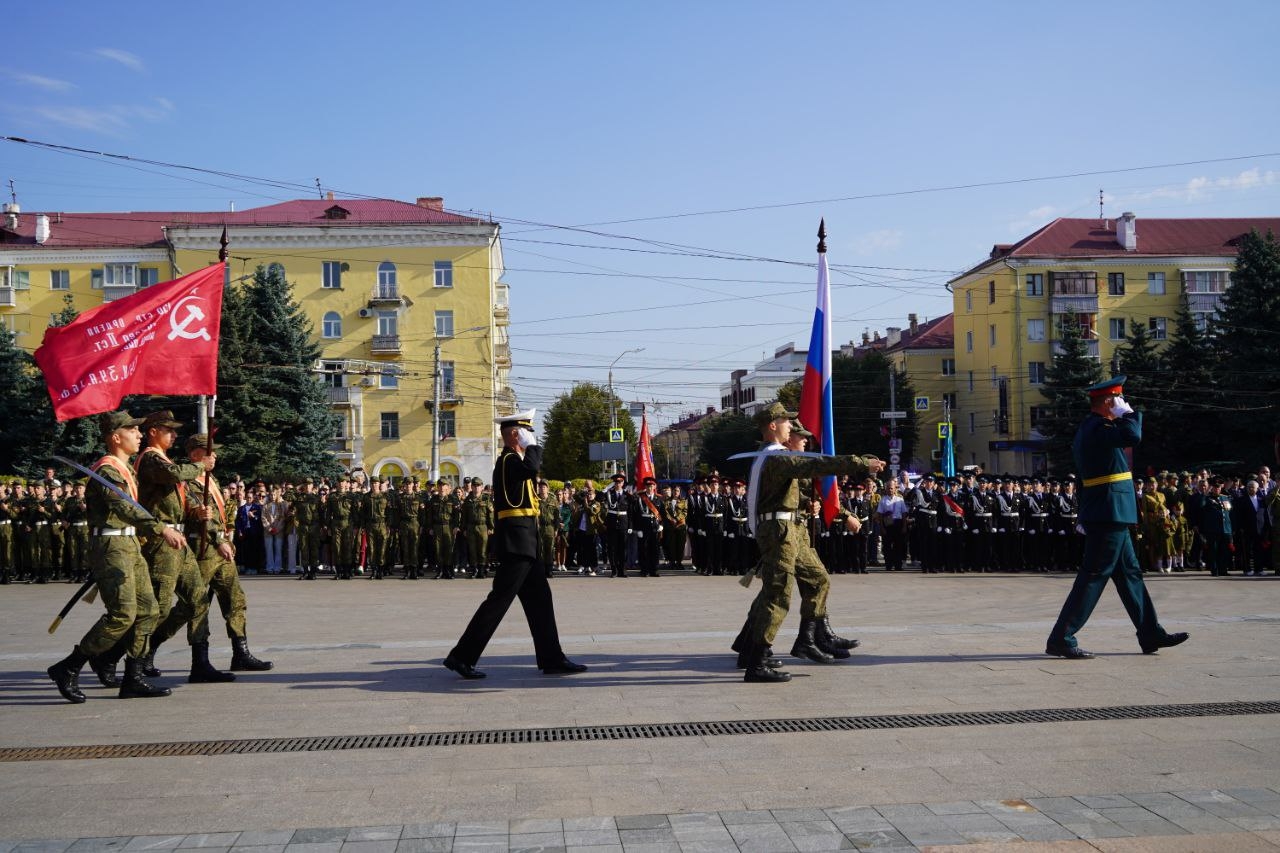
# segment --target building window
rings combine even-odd
[[[989,282],[988,289],[988,294],[989,304],[994,304],[996,301],[996,282],[993,280]]]
[[[1027,340],[1033,342],[1041,342],[1045,340],[1045,319],[1029,319],[1027,329]]]
[[[121,287],[128,286],[136,286],[137,278],[137,266],[132,264],[109,264],[104,267],[104,277],[103,282],[105,286]]]
[[[1109,339],[1115,341],[1120,341],[1126,339],[1126,321],[1122,318],[1109,318]]]
[[[440,440],[447,440],[455,437],[457,433],[456,422],[456,413],[452,411],[440,411],[438,418],[438,436]]]
[[[1217,294],[1224,293],[1230,284],[1230,273],[1225,270],[1210,270],[1206,271],[1183,271],[1183,277],[1184,291],[1188,294]]]
[[[340,313],[331,311],[324,314],[322,321],[322,337],[328,339],[336,339],[342,337],[342,323]]]
[[[976,413],[970,412],[968,415],[968,431],[970,435],[976,434]]]
[[[277,277],[279,280],[284,281],[286,277],[285,267],[281,264],[277,262],[273,262],[267,266],[267,273],[269,277]]]
[[[456,395],[455,374],[455,362],[451,361],[440,361],[440,392],[443,399],[454,399]]]
[[[387,337],[394,337],[398,335],[398,317],[395,311],[381,310],[377,312],[378,328],[377,335]]]
[[[1125,295],[1125,278],[1124,273],[1120,272],[1107,273],[1108,287],[1108,294],[1112,296],[1120,296]]]
[[[397,294],[397,271],[394,263],[385,261],[379,264],[377,275],[377,286],[379,298],[395,298]]]
[[[989,346],[993,348],[997,346],[997,328],[995,324],[991,324],[989,327]]]
[[[1025,275],[1026,293],[1027,297],[1040,297],[1044,295],[1044,274],[1040,273],[1032,274]]]
[[[942,395],[944,406],[948,408],[953,414],[957,409],[957,394],[953,392],[947,392]]]
[[[70,290],[70,270],[50,270],[50,290]]]
[[[1093,296],[1097,294],[1097,273],[1092,271],[1056,271],[1050,274],[1054,295],[1078,295]]]
[[[440,338],[448,338],[453,336],[454,332],[454,319],[452,310],[439,310],[435,312],[435,337]]]
[[[380,389],[391,390],[398,389],[399,368],[395,366],[389,365],[383,367],[379,375],[379,385]]]
[[[1037,406],[1031,406],[1029,409],[1029,422],[1031,429],[1037,429],[1044,418],[1047,411],[1047,407]]]
[[[974,371],[970,370],[968,373],[968,390],[971,394],[975,389],[974,376]]]
[[[327,387],[339,388],[345,386],[345,372],[344,363],[339,361],[330,361],[321,363],[322,383]]]
[[[942,376],[954,376],[956,372],[955,360],[952,358],[944,358],[942,361]]]
[[[398,440],[400,437],[398,413],[394,412],[384,412],[380,414],[381,434],[381,438],[385,440]]]
[[[1028,371],[1029,383],[1033,385],[1039,385],[1044,383],[1045,377],[1045,368],[1046,366],[1044,362],[1029,362],[1028,367]]]
[[[966,331],[966,352],[973,353],[973,331]]]
[[[453,288],[453,266],[452,261],[434,261],[434,286],[438,288]]]
[[[337,261],[324,261],[322,264],[322,288],[327,289],[341,289],[342,285],[342,263]]]
[[[1153,317],[1149,319],[1148,327],[1149,337],[1154,340],[1165,340],[1167,337],[1167,319],[1160,317]]]
[[[966,312],[972,312],[973,308],[972,297],[972,290],[966,290],[965,292]]]
[[[159,268],[152,268],[144,267],[139,269],[139,287],[147,287],[159,283]]]
[[[1166,295],[1165,273],[1161,272],[1148,272],[1147,276],[1148,286],[1148,293],[1152,295]]]
[[[98,290],[102,289],[104,278],[104,270],[100,268],[91,269],[90,275],[91,281],[91,289]]]

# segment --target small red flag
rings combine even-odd
[[[215,394],[217,389],[217,359],[225,263],[219,263],[169,282],[149,286],[130,296],[87,310],[65,327],[49,327],[34,357],[43,373],[58,422],[116,409],[124,396],[131,394]]]
[[[638,443],[635,477],[638,486],[642,486],[645,477],[655,477],[650,435],[647,426],[647,417],[642,414],[642,426]]]

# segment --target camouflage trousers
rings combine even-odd
[[[198,560],[203,587],[210,590],[216,599],[226,624],[227,636],[232,639],[247,637],[246,619],[247,613],[247,601],[233,562],[222,557],[213,546],[209,546],[203,559]],[[192,628],[207,641],[210,634],[208,620],[211,607],[205,606],[202,625]]]
[[[132,629],[133,633],[127,649],[128,656],[136,658],[146,654],[148,639],[157,625],[159,612],[146,561],[135,537],[115,536],[110,537],[98,536],[91,539],[89,558],[93,576],[106,611],[77,644],[82,654],[92,657],[110,650]]]
[[[803,618],[820,618],[827,615],[827,600],[830,582],[826,569],[809,543],[805,525],[793,521],[765,520],[757,527],[757,540],[761,554],[757,569],[763,585],[751,606],[748,618],[752,643],[771,645],[789,611],[792,581],[799,587],[801,595],[801,614]]]
[[[207,643],[208,639],[207,613],[208,607],[208,586],[203,582],[195,554],[185,545],[179,549],[170,548],[161,537],[143,545],[143,552],[147,559],[160,616],[160,622],[153,634],[152,649],[176,634],[186,624],[189,644]]]

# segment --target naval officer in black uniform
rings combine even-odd
[[[540,466],[542,451],[532,431],[534,414],[532,410],[498,418],[503,448],[496,461],[492,479],[495,516],[494,551],[499,561],[490,593],[480,605],[458,642],[443,661],[445,666],[467,680],[486,677],[475,665],[514,599],[519,598],[534,641],[537,665],[547,676],[585,672],[588,667],[568,660],[560,646],[551,590],[545,573],[538,566],[538,533],[539,507],[534,488]]]

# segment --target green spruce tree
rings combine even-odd
[[[705,420],[699,431],[700,446],[698,460],[698,469],[704,473],[717,472],[722,475],[746,477],[749,473],[752,462],[748,459],[730,461],[729,457],[739,453],[755,451],[759,447],[760,429],[751,418],[745,415],[728,412],[716,415]]]
[[[1037,429],[1046,437],[1046,447],[1050,471],[1055,474],[1064,475],[1074,470],[1071,446],[1076,431],[1089,408],[1089,398],[1084,389],[1102,379],[1102,370],[1097,360],[1089,355],[1088,348],[1076,323],[1064,322],[1060,327],[1059,349],[1046,371],[1045,381],[1040,391],[1048,402]]]
[[[1216,356],[1209,336],[1201,330],[1190,310],[1189,299],[1185,292],[1181,296],[1169,342],[1162,354],[1163,368],[1162,375],[1167,383],[1166,396],[1170,403],[1166,411],[1169,422],[1165,431],[1173,435],[1168,441],[1175,451],[1171,464],[1183,469],[1203,462],[1222,458],[1219,433],[1221,428],[1220,403],[1215,386]]]
[[[1127,376],[1124,397],[1143,414],[1143,439],[1134,452],[1134,471],[1143,472],[1150,468],[1157,470],[1178,464],[1179,448],[1176,444],[1176,437],[1168,434],[1168,387],[1163,368],[1163,359],[1145,324],[1136,318],[1130,318],[1128,335],[1124,343],[1116,348],[1113,371]]]
[[[1242,460],[1249,466],[1276,462],[1275,453],[1280,405],[1280,367],[1276,366],[1276,330],[1280,328],[1280,246],[1271,232],[1262,237],[1256,230],[1242,237],[1231,284],[1222,298],[1213,338],[1218,364],[1217,384],[1222,405],[1228,408],[1221,421],[1220,438],[1230,458]]]
[[[608,441],[611,405],[616,413],[617,426],[624,430],[624,438],[629,448],[628,459],[633,460],[637,431],[633,421],[620,400],[605,387],[591,383],[579,383],[556,399],[543,419],[543,476],[566,480],[596,477],[601,470],[601,463],[589,459],[590,443]],[[618,469],[623,471],[623,463],[619,459]]]

